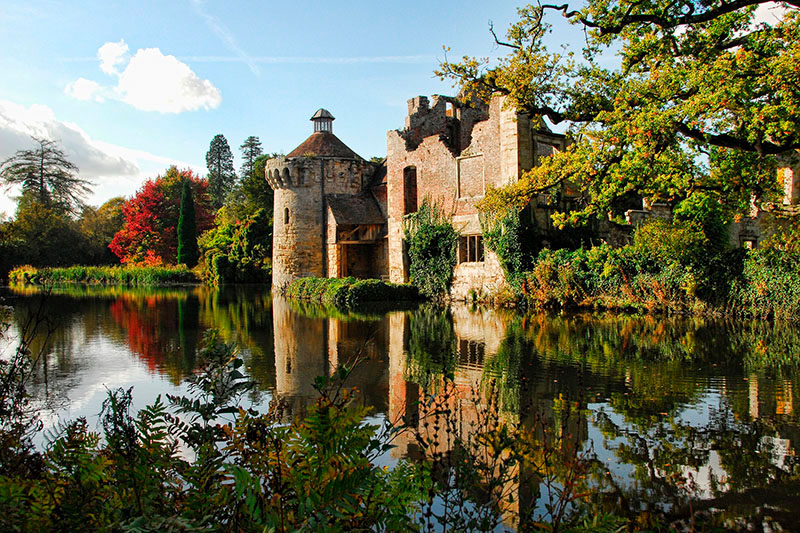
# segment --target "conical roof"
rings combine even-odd
[[[302,157],[308,155],[312,155],[316,157],[325,157],[349,159],[363,159],[348,147],[330,131],[316,131],[310,135],[307,139],[296,148],[289,153],[286,157]]]

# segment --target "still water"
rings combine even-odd
[[[248,372],[259,386],[245,401],[262,408],[273,398],[284,402],[289,413],[301,413],[315,398],[314,377],[331,374],[338,364],[358,362],[347,384],[357,388],[359,400],[371,406],[374,420],[418,420],[419,400],[436,392],[443,376],[452,378],[454,401],[464,413],[461,430],[470,431],[469,417],[493,389],[503,418],[525,427],[545,426],[590,453],[601,475],[598,483],[622,505],[668,507],[688,495],[697,500],[720,504],[742,495],[779,504],[783,491],[769,489],[798,476],[797,445],[800,434],[800,332],[791,324],[606,314],[527,314],[462,306],[440,308],[427,305],[405,311],[341,314],[315,306],[272,298],[266,290],[250,287],[219,291],[197,287],[160,289],[75,288],[47,294],[6,290],[0,293],[10,308],[11,328],[3,350],[26,332],[25,324],[39,322],[31,348],[39,357],[35,387],[46,428],[82,415],[95,422],[108,389],[134,387],[135,407],[143,407],[160,395],[186,392],[182,380],[195,370],[203,332],[212,328],[240,347]],[[392,456],[415,459],[421,452],[410,437],[399,436]]]

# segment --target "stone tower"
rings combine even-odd
[[[331,227],[328,199],[333,197],[354,196],[359,194],[375,172],[375,165],[362,159],[332,133],[333,115],[325,109],[319,109],[310,119],[314,124],[314,132],[302,143],[287,155],[269,159],[265,166],[265,177],[274,191],[273,265],[273,291],[282,292],[295,278],[312,276],[319,277],[333,277],[337,274],[329,265],[330,247],[336,245],[335,228]]]

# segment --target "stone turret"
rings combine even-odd
[[[337,274],[328,272],[328,249],[327,206],[326,195],[358,195],[368,183],[375,171],[376,165],[366,161],[348,147],[332,133],[333,114],[321,108],[310,119],[314,124],[314,132],[302,143],[287,155],[269,159],[265,166],[265,177],[274,191],[273,262],[273,291],[282,291],[295,279],[308,276],[327,277]]]

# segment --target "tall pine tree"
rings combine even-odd
[[[233,187],[236,180],[236,175],[233,162],[233,156],[229,145],[226,139],[222,134],[218,134],[212,140],[208,151],[206,155],[206,160],[208,172],[209,192],[215,207],[218,208],[222,206],[226,196]]]
[[[255,136],[249,136],[240,147],[243,162],[240,171],[241,180],[244,181],[251,177],[253,172],[256,159],[263,154],[262,146],[259,138]]]
[[[177,228],[178,247],[177,250],[177,262],[180,264],[186,264],[187,267],[192,268],[197,264],[199,253],[198,249],[196,221],[194,205],[191,184],[190,180],[184,180],[181,198],[180,213]]]

